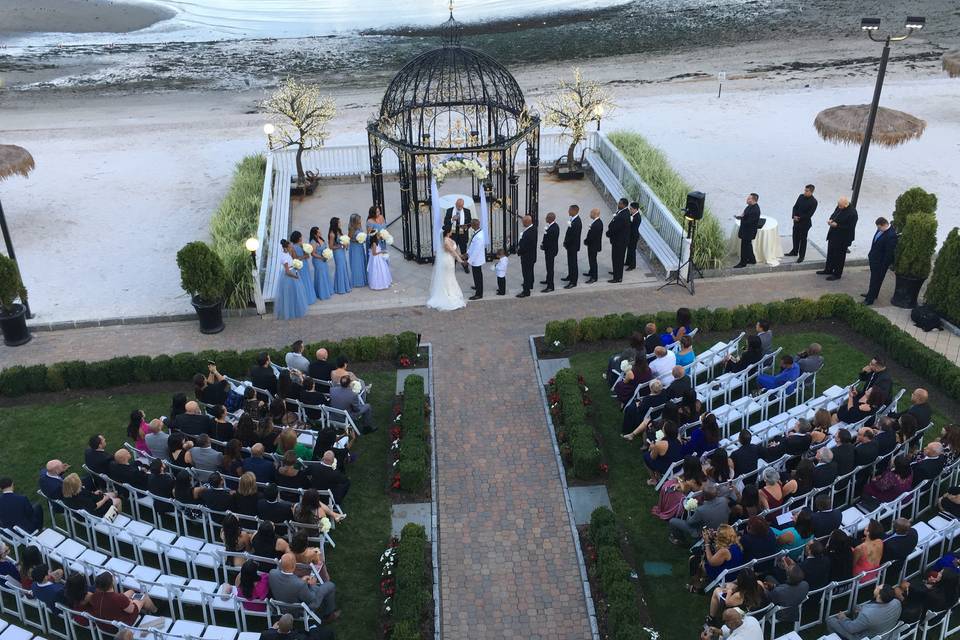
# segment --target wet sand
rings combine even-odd
[[[4,34],[60,32],[58,33],[126,33],[143,29],[174,16],[174,11],[156,5],[138,2],[110,0],[0,0],[0,37]]]

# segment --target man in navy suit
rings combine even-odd
[[[26,497],[15,493],[13,480],[8,477],[0,478],[0,519],[0,528],[9,529],[18,526],[28,532],[38,531],[43,525],[43,512],[41,506],[32,504]]]
[[[571,205],[568,210],[569,219],[567,228],[564,235],[563,246],[566,252],[567,262],[567,276],[561,279],[567,282],[564,288],[569,289],[576,287],[578,279],[578,255],[580,248],[582,228],[582,223],[579,217],[579,205]]]
[[[870,281],[868,291],[864,296],[864,305],[872,305],[878,296],[887,271],[893,262],[898,239],[897,233],[891,226],[887,219],[879,216],[876,221],[877,230],[874,236],[868,256],[870,271]]]
[[[531,216],[528,215],[523,217],[523,223],[524,227],[521,233],[518,243],[517,253],[521,261],[521,268],[523,281],[522,286],[522,292],[515,297],[521,298],[530,296],[534,281],[534,266],[536,262],[537,252],[537,246],[536,237],[537,231]]]

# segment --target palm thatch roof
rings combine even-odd
[[[842,105],[823,110],[815,118],[814,125],[821,137],[829,141],[853,144],[861,144],[864,138],[870,105]],[[884,146],[897,146],[922,135],[926,125],[925,121],[901,111],[880,107],[877,114],[871,141]]]
[[[942,68],[948,73],[950,77],[956,77],[960,76],[960,49],[955,49],[944,54],[942,61]]]
[[[34,160],[30,153],[25,149],[21,147],[13,145],[4,145],[0,144],[0,180],[2,180],[16,174],[26,177],[35,167]]]

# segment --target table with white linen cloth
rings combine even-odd
[[[783,255],[782,247],[779,235],[779,227],[778,222],[775,218],[767,217],[764,226],[757,231],[757,235],[753,241],[753,248],[758,263],[765,263],[771,266],[778,266]],[[738,235],[741,220],[735,219],[730,240],[731,251],[740,258],[740,242]]]

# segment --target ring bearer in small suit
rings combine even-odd
[[[466,258],[472,272],[474,284],[475,294],[468,299],[473,300],[478,300],[483,298],[483,281],[482,268],[486,261],[486,240],[484,231],[480,227],[480,221],[474,218],[471,222],[472,233],[467,247]]]
[[[447,208],[443,222],[444,226],[450,226],[453,231],[453,237],[462,255],[467,253],[468,234],[472,219],[471,210],[464,207],[464,199],[458,198],[455,203],[455,207]],[[464,264],[463,268],[465,272],[469,273],[468,265]]]

